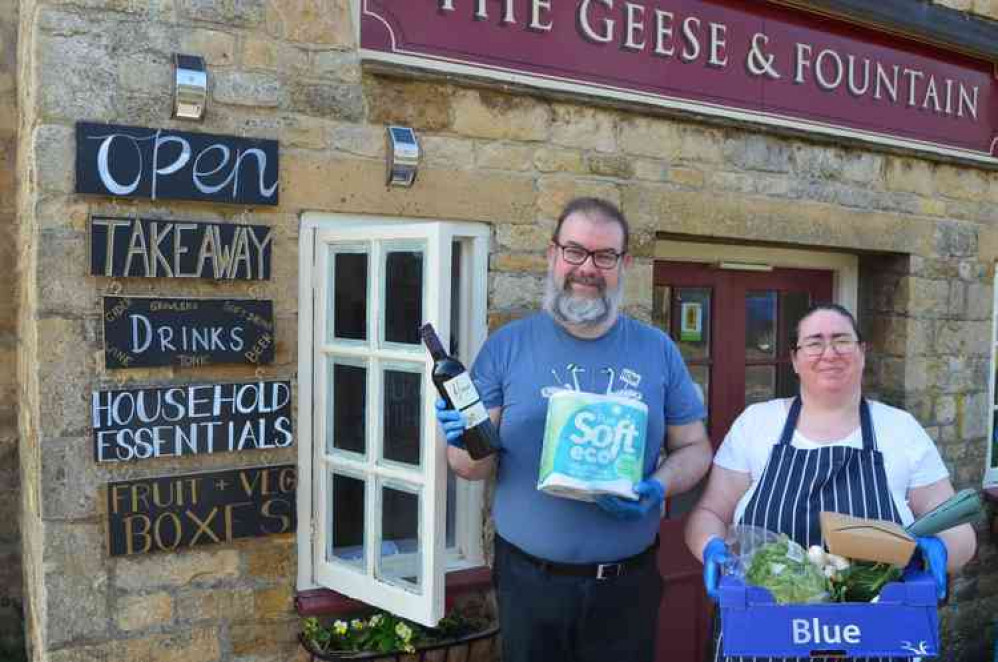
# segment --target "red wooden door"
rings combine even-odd
[[[789,358],[798,319],[813,302],[832,301],[833,272],[801,269],[773,269],[769,271],[747,271],[724,269],[711,265],[695,263],[657,262],[654,271],[654,321],[675,340],[693,377],[703,393],[708,412],[708,433],[716,449],[736,417],[750,403],[796,394],[798,386]],[[705,656],[711,608],[703,589],[701,564],[688,550],[682,537],[686,516],[700,494],[700,488],[668,501],[668,515],[660,527],[659,567],[666,584],[659,615],[657,662],[701,662]]]

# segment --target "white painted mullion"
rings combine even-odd
[[[983,485],[986,489],[998,486],[998,458],[994,456],[995,448],[994,438],[995,432],[995,415],[998,411],[995,401],[997,385],[996,381],[996,366],[998,366],[998,325],[998,270],[992,281],[993,283],[992,340],[990,348],[990,361],[988,403],[987,409],[989,418],[987,425],[988,435],[986,440],[987,448],[986,456],[987,460],[984,473]]]
[[[378,240],[372,240],[368,266],[368,335],[369,359],[367,404],[368,408],[368,449],[367,460],[364,522],[365,538],[368,542],[365,557],[365,573],[376,582],[376,566],[381,546],[381,521],[382,517],[380,479],[376,470],[383,453],[383,383],[382,366],[378,351],[382,330],[382,317],[384,278],[382,242]]]
[[[316,265],[317,248],[314,230],[301,228],[299,238],[299,285],[298,300],[299,318],[298,341],[299,352],[298,360],[297,473],[296,505],[298,516],[298,530],[296,536],[298,559],[296,587],[301,591],[316,587],[313,559],[317,558],[316,547],[320,549],[324,539],[322,520],[316,521],[317,514],[314,510],[314,480],[321,480],[313,449],[314,412],[313,387],[315,332],[315,323],[318,318],[313,301],[317,286],[321,286],[323,279]]]

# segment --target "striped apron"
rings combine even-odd
[[[893,501],[885,471],[882,454],[878,451],[868,403],[863,398],[859,407],[863,448],[831,446],[810,450],[794,448],[791,444],[801,410],[802,402],[797,396],[792,404],[779,441],[772,450],[757,489],[749,501],[738,524],[750,525],[785,534],[806,549],[812,545],[822,545],[819,515],[824,510],[857,516],[888,520],[900,524],[901,518]],[[714,662],[791,662],[814,662],[822,658],[790,658],[723,656],[719,622],[719,610],[715,609]],[[853,662],[885,662],[911,658],[847,658]]]

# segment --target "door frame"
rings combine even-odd
[[[654,259],[678,262],[725,263],[808,269],[828,270],[833,272],[833,288],[834,302],[843,306],[858,316],[858,292],[859,260],[857,255],[838,252],[713,243],[709,244],[669,239],[658,239],[655,246]]]

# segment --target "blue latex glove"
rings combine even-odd
[[[703,550],[703,578],[706,591],[709,597],[714,601],[718,601],[718,587],[723,567],[734,560],[728,547],[720,537],[713,537],[706,545]]]
[[[932,576],[936,583],[938,599],[942,600],[946,597],[947,589],[947,574],[948,552],[946,547],[942,540],[936,536],[916,537],[917,551],[926,569]]]
[[[463,434],[465,430],[465,423],[462,414],[454,409],[449,408],[445,401],[441,398],[436,399],[436,417],[443,430],[448,445],[453,446],[457,448],[464,449],[463,438]]]
[[[639,497],[637,501],[630,500],[610,495],[600,495],[595,502],[606,512],[618,519],[630,521],[639,520],[652,510],[659,512],[665,497],[666,488],[658,479],[650,478],[637,483],[634,488]]]

